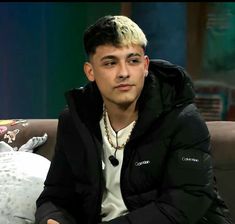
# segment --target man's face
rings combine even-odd
[[[119,106],[128,106],[132,104],[135,104],[143,88],[145,77],[147,75],[148,71],[149,60],[147,56],[144,55],[144,51],[141,47],[137,45],[133,45],[126,47],[115,47],[112,45],[103,45],[96,48],[95,54],[91,56],[90,62],[85,63],[84,68],[87,78],[91,81],[95,81],[100,91],[105,104],[107,105],[112,104]]]

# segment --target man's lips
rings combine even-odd
[[[121,84],[117,86],[115,86],[115,89],[122,90],[120,91],[125,91],[129,90],[134,86],[130,84]]]

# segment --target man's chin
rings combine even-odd
[[[126,100],[124,101],[120,101],[117,103],[120,107],[124,108],[128,108],[129,107],[136,102],[132,100]]]

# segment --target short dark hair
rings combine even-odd
[[[145,50],[147,44],[147,40],[144,33],[136,23],[129,18],[125,16],[119,15],[121,16],[114,16],[108,15],[98,19],[95,23],[88,27],[84,34],[83,40],[85,49],[87,56],[89,56],[95,53],[97,47],[101,45],[110,44],[116,46],[125,46],[135,44],[142,46]]]

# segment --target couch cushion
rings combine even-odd
[[[36,200],[43,189],[45,179],[50,165],[50,161],[44,157],[34,153],[26,152],[11,151],[9,152],[0,152],[0,215],[0,224],[20,224],[24,223],[33,224],[35,220],[34,216],[36,209]]]

